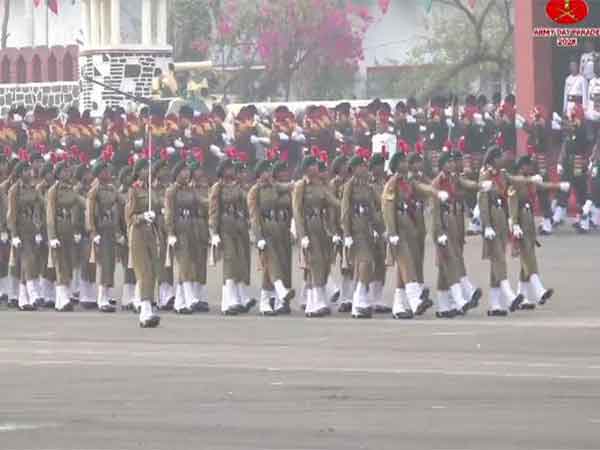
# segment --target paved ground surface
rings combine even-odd
[[[577,236],[567,231],[543,241],[541,266],[546,283],[558,289],[556,297],[542,311],[518,313],[507,319],[487,319],[483,308],[458,321],[439,321],[429,316],[409,323],[385,318],[359,322],[337,315],[328,319],[306,320],[298,313],[289,318],[221,317],[216,314],[188,317],[164,316],[160,329],[139,330],[134,314],[122,313],[110,316],[84,312],[61,314],[48,312],[28,313],[0,310],[0,450],[47,449],[156,449],[257,450],[370,449],[600,449],[600,313],[599,290],[600,236]],[[476,237],[468,246],[468,262],[475,279],[483,285],[487,277],[487,264],[480,261],[480,242]],[[430,263],[429,279],[434,279],[433,267]]]

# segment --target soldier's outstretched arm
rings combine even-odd
[[[263,239],[263,235],[261,219],[259,200],[258,191],[259,193],[259,187],[255,184],[250,190],[247,197],[247,201],[250,223],[251,229],[254,236],[257,242]]]
[[[57,239],[56,224],[56,210],[57,188],[57,184],[54,184],[49,190],[47,194],[46,218],[47,234],[48,240],[53,240]]]
[[[389,179],[384,187],[381,199],[381,206],[385,228],[388,236],[395,236],[398,234],[396,220],[395,202],[396,198],[396,186],[397,176],[395,175]]]

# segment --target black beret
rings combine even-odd
[[[347,163],[348,161],[346,157],[342,155],[340,155],[333,160],[331,167],[331,172],[334,174],[339,174],[343,165]]]
[[[487,165],[492,163],[493,162],[497,159],[501,157],[502,152],[498,146],[494,145],[494,146],[490,147],[484,156],[483,165]]]
[[[398,164],[402,161],[406,159],[406,155],[405,153],[400,151],[401,152],[395,152],[390,161],[389,168],[393,173],[396,173],[398,169]]]
[[[354,168],[360,165],[365,164],[366,161],[361,157],[359,156],[354,156],[350,159],[349,164],[349,168]]]
[[[525,155],[521,157],[517,160],[516,167],[517,170],[521,169],[524,165],[529,165],[533,164],[533,162],[532,158],[528,155]]]
[[[68,163],[65,161],[61,161],[56,164],[53,171],[55,176],[58,177],[63,170],[67,167],[68,167]]]
[[[224,159],[226,160],[221,161],[217,167],[216,172],[218,178],[222,178],[226,169],[230,168],[234,168],[233,160],[229,159]]]
[[[369,162],[369,168],[371,169],[377,166],[380,166],[385,164],[385,160],[384,156],[380,153],[375,153],[371,158]]]
[[[306,171],[309,167],[320,164],[318,160],[312,156],[308,156],[303,159],[301,167],[302,171]]]
[[[262,160],[257,162],[254,168],[254,172],[256,177],[259,177],[262,173],[266,172],[270,172],[272,168],[272,164],[270,161],[266,160]]]
[[[92,167],[92,173],[94,177],[98,177],[102,171],[109,167],[109,163],[102,159],[98,159],[94,164]]]
[[[28,161],[19,161],[14,168],[13,171],[16,177],[20,177],[24,171],[30,168],[31,167]]]

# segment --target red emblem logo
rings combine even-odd
[[[569,25],[579,23],[587,17],[589,13],[589,7],[585,0],[550,0],[546,8],[547,16],[553,21],[562,25]]]

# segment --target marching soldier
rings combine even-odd
[[[375,207],[378,202],[376,193],[369,183],[367,162],[361,156],[355,156],[350,160],[348,169],[351,177],[344,186],[341,204],[341,227],[343,232],[346,259],[352,261],[354,272],[355,290],[353,295],[352,314],[353,318],[372,318],[372,310],[369,295],[369,287],[373,281],[373,273],[377,242],[382,234],[381,221],[378,217],[380,209]]]
[[[193,251],[194,257],[194,289],[198,301],[194,306],[194,312],[208,312],[210,308],[208,302],[207,279],[207,261],[210,236],[208,224],[209,213],[208,202],[210,190],[209,179],[204,167],[205,157],[205,152],[200,149],[192,150],[192,157],[195,163],[192,167],[192,175],[191,186],[194,192],[198,206],[198,215],[194,219],[195,224],[194,228],[196,236],[191,244],[195,247]]]
[[[218,181],[212,187],[209,199],[209,226],[211,238],[211,252],[213,256],[221,247],[223,262],[223,281],[221,311],[226,315],[235,315],[247,312],[253,305],[252,303],[244,304],[244,299],[249,295],[245,291],[245,285],[249,263],[246,247],[248,243],[246,237],[248,233],[247,224],[247,209],[246,196],[236,178],[236,169],[232,160],[228,159],[221,162],[217,171]]]
[[[508,192],[510,217],[512,226],[511,231],[513,238],[513,251],[520,257],[521,267],[519,280],[519,293],[525,298],[519,309],[530,310],[535,308],[535,303],[544,304],[553,294],[553,290],[544,288],[539,273],[536,254],[536,248],[537,244],[534,211],[535,195],[541,190],[559,189],[567,193],[570,187],[568,182],[556,183],[542,182],[542,177],[538,175],[538,182],[527,185],[523,184],[515,184],[510,187]],[[530,156],[522,156],[517,163],[517,172],[524,177],[530,177],[533,173],[534,162]]]
[[[194,288],[195,268],[195,257],[193,241],[197,238],[195,227],[200,208],[199,199],[194,190],[190,185],[191,172],[198,164],[192,159],[178,161],[172,171],[172,183],[167,190],[165,196],[165,223],[167,235],[167,259],[166,264],[173,266],[175,293],[175,311],[179,314],[192,314],[195,309],[195,304],[200,301]]]
[[[383,297],[385,283],[386,279],[387,267],[385,263],[386,255],[386,244],[384,236],[375,240],[375,254],[373,276],[373,281],[370,283],[369,288],[374,313],[392,313],[392,308],[385,304]],[[377,199],[375,203],[375,207],[377,211],[376,217],[377,221],[376,229],[380,231],[384,230],[383,216],[381,210],[381,198],[387,181],[385,173],[385,166],[386,160],[382,154],[374,154],[369,163],[369,168],[371,173],[370,184],[374,191]]]
[[[42,230],[43,242],[39,245],[40,269],[40,277],[38,289],[45,300],[45,304],[37,306],[43,306],[47,308],[53,308],[55,305],[55,286],[56,276],[55,269],[48,266],[49,249],[47,235],[47,229],[45,226]],[[41,167],[39,174],[41,181],[37,184],[36,189],[41,199],[43,199],[42,206],[42,212],[43,216],[42,221],[45,224],[47,220],[46,216],[47,200],[47,195],[48,191],[55,182],[55,174],[54,169],[55,165],[58,161],[54,160],[46,163]]]
[[[481,181],[492,181],[493,185],[489,191],[479,195],[479,204],[484,232],[483,259],[490,260],[490,308],[488,312],[488,316],[507,316],[509,308],[512,313],[517,309],[524,299],[521,294],[515,294],[508,281],[506,251],[510,235],[510,230],[508,220],[508,196],[509,188],[518,184],[527,184],[528,182],[521,177],[510,176],[506,171],[501,169],[501,150],[495,146],[489,149],[484,160],[484,167],[480,176]]]
[[[130,255],[129,256],[129,264],[134,270],[139,287],[140,305],[139,323],[141,328],[153,328],[159,326],[160,318],[154,309],[155,299],[155,292],[158,276],[158,251],[159,241],[155,223],[156,218],[155,207],[162,207],[155,199],[155,194],[150,192],[151,186],[148,181],[149,169],[147,159],[142,158],[137,161],[134,168],[135,181],[129,191],[125,211],[127,219]]]
[[[21,268],[17,274],[19,281],[18,301],[19,309],[23,311],[32,311],[37,309],[35,301],[41,299],[37,283],[39,275],[39,246],[43,240],[41,232],[42,226],[42,201],[33,184],[33,175],[27,151],[22,149],[19,153],[20,162],[15,166],[14,170],[16,181],[8,192],[8,205],[7,216],[8,228],[12,236],[10,266]]]
[[[309,317],[322,317],[330,314],[325,287],[329,276],[331,252],[331,238],[327,231],[337,228],[332,222],[337,216],[339,209],[339,204],[326,185],[319,180],[319,161],[310,155],[302,163],[303,178],[296,182],[292,196],[292,207],[297,236],[301,246],[301,256],[300,267],[304,273],[304,280],[306,284],[307,300],[305,315]]]
[[[9,266],[8,266],[10,250],[9,236],[6,219],[7,205],[7,188],[10,178],[10,164],[7,158],[13,154],[9,148],[8,154],[0,153],[0,302],[8,303],[12,297],[11,294],[11,279],[9,275]],[[3,129],[3,124],[0,124],[0,142],[2,139]]]
[[[259,252],[259,262],[263,275],[260,302],[260,312],[266,316],[276,315],[275,302],[271,303],[271,299],[279,299],[282,305],[279,309],[284,308],[289,309],[289,303],[295,295],[295,291],[283,280],[289,281],[287,275],[289,271],[289,209],[280,209],[280,187],[272,180],[272,164],[268,161],[260,161],[255,168],[256,183],[249,191],[247,199],[251,227],[256,240],[256,245]]]
[[[86,228],[92,240],[92,246],[90,262],[95,263],[99,273],[98,280],[98,292],[97,303],[100,311],[106,313],[116,312],[114,296],[114,277],[116,261],[116,245],[119,238],[118,234],[119,228],[119,201],[117,189],[112,182],[112,161],[114,154],[112,147],[108,146],[102,153],[101,158],[94,164],[92,172],[97,181],[88,193],[86,204]]]
[[[127,227],[125,213],[125,207],[129,190],[133,183],[133,159],[129,165],[125,166],[119,171],[118,178],[118,189],[119,227],[117,243],[117,257],[120,261],[123,268],[124,275],[121,299],[121,310],[129,311],[134,310],[138,310],[140,301],[136,293],[136,286],[137,282],[134,271],[129,264],[129,247],[127,237]],[[95,276],[95,267],[94,269],[94,278]]]
[[[418,246],[418,228],[415,222],[414,212],[416,199],[415,193],[419,192],[424,195],[434,195],[434,190],[428,186],[409,179],[409,167],[405,152],[399,151],[394,154],[390,161],[390,170],[393,174],[385,186],[382,197],[382,210],[388,242],[386,264],[396,266],[396,287],[394,296],[393,315],[394,319],[412,319],[414,315],[422,315],[433,303],[424,295],[423,289],[418,281],[416,266],[420,253]]]
[[[46,214],[48,243],[50,260],[55,269],[56,277],[56,302],[55,306],[57,311],[73,311],[73,306],[71,302],[71,289],[74,261],[73,262],[75,244],[81,241],[81,229],[83,224],[77,221],[80,217],[79,211],[82,206],[80,200],[71,183],[71,168],[65,160],[57,164],[54,169],[54,176],[56,181],[48,191]]]

